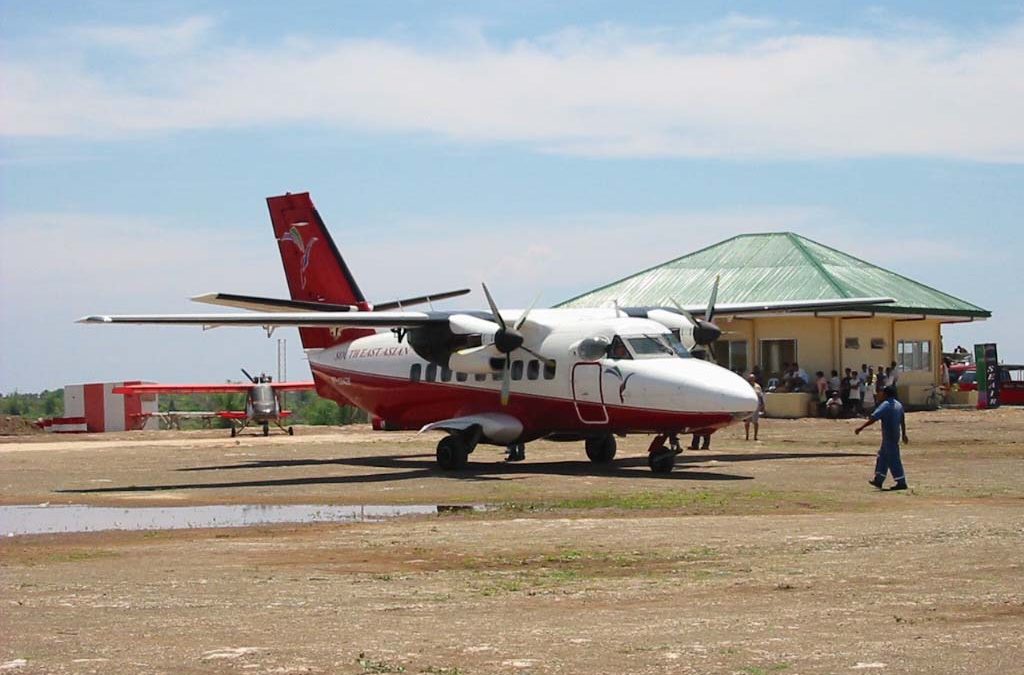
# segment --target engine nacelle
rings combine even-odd
[[[423,359],[442,367],[449,366],[449,360],[453,353],[462,350],[478,347],[482,344],[480,335],[475,334],[471,335],[454,333],[448,324],[435,324],[415,328],[408,331],[406,338],[410,347]]]
[[[490,374],[500,370],[504,362],[504,357],[492,344],[452,353],[446,364],[451,371],[475,374]],[[501,364],[496,368],[496,363]]]

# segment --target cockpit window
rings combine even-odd
[[[628,350],[621,337],[616,335],[613,339],[607,350],[608,357],[614,359],[632,359],[633,357],[629,350]]]
[[[686,349],[674,335],[668,334],[655,334],[642,336],[628,337],[624,340],[636,359],[678,357],[686,358],[690,356]]]

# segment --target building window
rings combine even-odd
[[[897,360],[898,368],[902,371],[931,371],[931,342],[927,340],[908,341],[900,340],[897,344]]]
[[[421,372],[422,368],[420,363],[416,363],[411,366],[410,375],[410,380],[413,382],[418,382],[421,377]]]
[[[781,377],[785,365],[791,364],[797,360],[797,340],[781,339],[779,340],[760,340],[760,366],[763,373],[768,377]]]
[[[846,337],[844,341],[844,345],[845,349],[854,350],[860,350],[860,344],[859,337]]]
[[[437,368],[436,364],[432,363],[428,363],[426,367],[425,376],[425,380],[429,382],[435,382],[437,373]]]
[[[539,378],[540,370],[540,362],[537,360],[530,360],[527,365],[527,380],[536,380]]]
[[[748,352],[748,343],[744,340],[719,340],[714,343],[713,350],[715,356],[715,360],[719,365],[732,371],[741,373],[745,372],[749,369]]]
[[[885,348],[885,338],[871,338],[871,350],[880,350]]]

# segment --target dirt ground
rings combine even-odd
[[[490,504],[489,512],[410,517],[374,523],[261,526],[255,528],[9,537],[0,542],[0,672],[620,673],[1021,672],[1024,643],[1024,409],[984,411],[944,411],[908,415],[911,443],[903,452],[912,491],[879,493],[868,486],[879,431],[853,436],[854,422],[764,420],[759,443],[744,442],[742,426],[715,435],[712,450],[684,453],[674,473],[660,478],[646,469],[645,437],[624,439],[613,467],[589,465],[580,444],[531,443],[524,464],[503,464],[500,450],[480,447],[464,473],[447,475],[433,468],[433,435],[299,428],[296,436],[227,438],[225,431],[149,432],[61,437],[46,435],[0,438],[0,500],[6,504],[184,505],[223,504]]]

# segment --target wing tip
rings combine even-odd
[[[113,323],[111,316],[100,315],[90,315],[79,318],[75,323]]]

